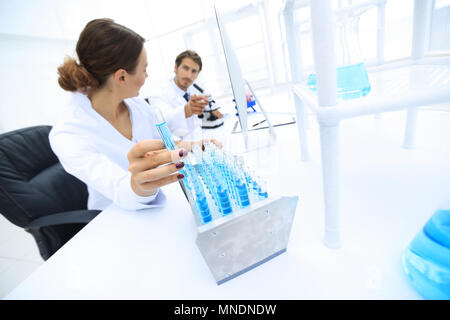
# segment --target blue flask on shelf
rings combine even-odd
[[[339,99],[346,100],[358,98],[365,96],[370,92],[371,88],[369,81],[367,70],[366,66],[364,62],[360,62],[360,63],[339,67],[336,69],[337,75],[337,95]],[[307,84],[309,88],[313,91],[317,91],[317,85],[316,74],[310,74],[308,78]]]
[[[337,99],[346,100],[364,97],[371,91],[371,87],[366,65],[362,58],[361,50],[359,44],[359,17],[358,13],[350,11],[347,13],[339,15],[336,22],[335,45],[336,59],[337,67],[336,71],[337,79]],[[317,91],[317,83],[316,74],[309,74],[307,81],[307,85],[311,91]]]

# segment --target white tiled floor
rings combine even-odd
[[[4,297],[22,281],[27,278],[30,274],[42,264],[43,260],[40,256],[38,248],[32,236],[24,230],[14,225],[2,216],[0,214],[0,299]]]

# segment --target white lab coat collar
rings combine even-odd
[[[174,78],[175,77],[171,78],[169,82],[173,89],[176,94],[184,98],[184,94],[187,92],[190,96],[193,94],[194,94],[199,90],[197,90],[192,86],[194,85],[189,86],[187,90],[185,91],[179,88],[176,84],[174,80]],[[198,93],[200,93],[199,91]]]
[[[119,132],[113,128],[113,126],[94,109],[90,100],[87,95],[77,90],[72,96],[70,102],[71,105],[77,108],[82,108],[85,113],[90,115],[89,119],[95,119],[96,123],[100,126],[105,127],[112,132],[118,137],[119,141],[124,140],[131,147],[135,143],[139,141],[136,139],[135,128],[135,122],[133,110],[130,106],[131,100],[129,99],[124,99],[124,104],[128,109],[130,116],[130,120],[132,124],[132,139],[131,141],[122,136]],[[83,116],[84,120],[87,119]]]

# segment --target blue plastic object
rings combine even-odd
[[[254,107],[256,105],[256,101],[254,100],[250,100],[252,101],[248,101],[247,104],[247,112],[250,107],[253,111],[253,112],[257,112],[256,111]],[[237,107],[235,104],[235,108],[237,111]],[[238,113],[234,114],[237,116],[238,116]],[[235,102],[235,99],[233,99],[233,102]]]
[[[402,261],[404,270],[414,288],[426,299],[439,300],[450,300],[450,210],[439,209],[434,214],[404,252]]]
[[[365,63],[360,63],[336,68],[337,76],[337,94],[338,98],[345,100],[353,99],[358,98],[365,96],[370,92],[371,88]],[[317,91],[317,85],[316,74],[310,74],[308,78],[307,84],[309,88],[313,91]]]

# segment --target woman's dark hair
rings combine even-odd
[[[89,22],[82,31],[78,40],[76,48],[79,63],[72,58],[66,57],[65,61],[58,69],[59,78],[57,83],[65,90],[73,92],[79,90],[85,91],[91,88],[99,88],[104,85],[108,77],[119,69],[124,69],[129,73],[133,74],[138,63],[138,59],[143,47],[145,39],[135,32],[126,27],[116,23],[111,19],[96,19]]]
[[[199,72],[201,71],[202,67],[202,61],[200,56],[194,51],[190,50],[186,50],[178,55],[176,58],[175,62],[177,67],[179,67],[182,62],[184,58],[189,58],[199,65]]]

